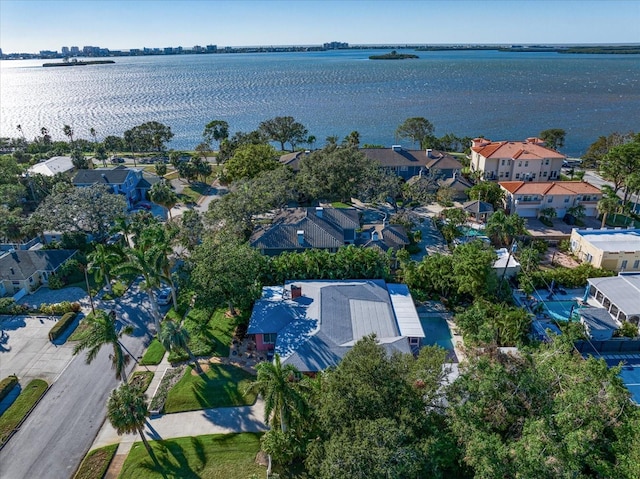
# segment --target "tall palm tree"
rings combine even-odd
[[[114,222],[113,228],[112,232],[120,232],[123,234],[127,247],[131,247],[129,236],[133,232],[131,224],[125,216],[119,216]]]
[[[107,402],[107,416],[111,424],[119,435],[138,432],[147,451],[157,467],[161,467],[153,451],[144,434],[143,428],[149,413],[145,395],[140,391],[125,383],[118,388],[113,390],[110,395]]]
[[[103,345],[111,345],[113,351],[110,357],[112,363],[112,367],[115,371],[116,377],[126,381],[126,367],[131,358],[126,352],[120,340],[124,334],[130,335],[133,331],[133,326],[127,326],[118,331],[116,325],[115,317],[109,315],[104,311],[98,310],[93,314],[89,315],[85,320],[88,327],[82,334],[78,343],[73,350],[74,356],[83,350],[87,350],[86,364],[90,364],[96,357]]]
[[[181,349],[186,351],[199,374],[203,372],[198,362],[189,347],[188,344],[190,336],[187,330],[181,325],[171,320],[166,320],[162,323],[162,327],[159,336],[160,341],[167,351],[170,351],[174,349]]]
[[[107,247],[101,244],[97,244],[95,250],[87,255],[87,259],[89,260],[89,269],[94,271],[95,277],[97,282],[104,281],[107,292],[112,293],[110,273],[111,268],[119,263],[122,259],[123,255],[116,250]]]
[[[145,251],[135,248],[126,251],[127,262],[119,264],[112,270],[112,274],[117,275],[127,275],[132,274],[143,277],[143,282],[140,287],[147,293],[151,306],[152,315],[154,319],[157,335],[160,331],[160,316],[154,291],[159,288],[164,280],[168,283],[169,279],[164,277],[160,266],[162,255],[153,249]]]
[[[602,214],[602,218],[601,229],[605,227],[607,217],[611,214],[616,212],[619,205],[617,197],[605,196],[599,200],[597,204],[597,209],[600,214]]]
[[[290,364],[282,366],[280,356],[276,354],[273,362],[262,362],[257,365],[257,379],[248,386],[246,391],[260,394],[265,402],[265,422],[272,427],[280,427],[282,432],[286,432],[287,428],[292,425],[297,417],[305,414],[307,407],[305,399],[298,386],[298,380],[301,374],[296,367]]]
[[[67,125],[64,125],[63,127],[63,131],[64,135],[68,137],[70,141],[71,147],[73,150],[73,145],[74,141],[73,140],[74,132],[71,126]]]
[[[171,209],[178,203],[178,197],[164,181],[154,184],[149,191],[149,197],[153,202],[162,206],[168,210],[169,219],[172,219]]]
[[[136,245],[137,249],[146,250],[154,249],[154,254],[158,255],[158,261],[157,266],[162,272],[163,280],[169,284],[171,291],[173,308],[178,309],[176,288],[171,274],[172,264],[170,257],[174,252],[172,244],[180,230],[172,223],[168,223],[164,225],[160,224],[153,225],[143,230],[139,236]]]

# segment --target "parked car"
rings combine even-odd
[[[121,233],[116,233],[108,238],[106,242],[107,245],[113,245],[120,242],[122,240],[123,236]]]
[[[157,293],[157,297],[156,297],[158,305],[163,306],[170,304],[171,300],[172,300],[171,295],[171,290],[169,289],[163,289]]]
[[[123,163],[125,162],[124,158],[114,156],[110,158],[111,163]]]
[[[151,210],[152,209],[152,205],[148,203],[144,202],[140,202],[135,205],[137,209],[138,208],[143,208],[147,210]]]

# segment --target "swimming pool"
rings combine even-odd
[[[428,346],[437,345],[445,349],[452,351],[454,350],[451,333],[445,319],[441,316],[427,315],[420,315],[420,319],[425,336],[422,341],[422,346]]]
[[[568,321],[572,308],[574,312],[578,312],[579,305],[577,301],[573,300],[565,300],[563,301],[545,301],[544,306],[545,310],[550,317],[559,321]]]
[[[478,236],[485,236],[485,230],[483,229],[475,229],[468,226],[460,226],[459,229],[463,236],[473,237]]]

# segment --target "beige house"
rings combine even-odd
[[[640,271],[640,229],[603,229],[599,230],[583,229],[573,229],[570,239],[572,252],[581,260],[590,263],[594,266],[618,272],[625,271]]]
[[[498,183],[505,194],[505,206],[510,213],[517,213],[520,217],[534,218],[539,216],[542,209],[553,208],[558,218],[562,218],[565,214],[570,213],[570,208],[580,205],[584,207],[585,217],[598,217],[597,204],[602,197],[600,189],[586,182],[570,181],[538,182],[512,181],[507,181]]]
[[[510,181],[519,180],[537,182],[543,182],[559,178],[563,162],[567,157],[556,151],[546,147],[544,141],[538,138],[529,138],[525,141],[503,141],[495,142],[482,138],[477,138],[472,141],[470,168],[472,172],[481,172],[483,180],[500,181]]]

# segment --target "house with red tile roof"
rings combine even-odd
[[[528,138],[524,141],[503,141],[495,142],[482,138],[477,138],[472,141],[470,168],[472,172],[480,172],[482,179],[492,181],[514,181],[545,182],[559,179],[563,161],[567,160],[566,156],[556,151],[546,147],[544,141],[538,138]]]
[[[585,216],[594,218],[598,216],[597,203],[602,197],[602,193],[599,188],[587,182],[571,181],[537,182],[519,181],[504,181],[498,183],[505,194],[505,205],[509,213],[516,213],[522,217],[538,217],[541,209],[550,208],[555,209],[558,218],[562,218],[573,207],[579,205],[584,206]]]

